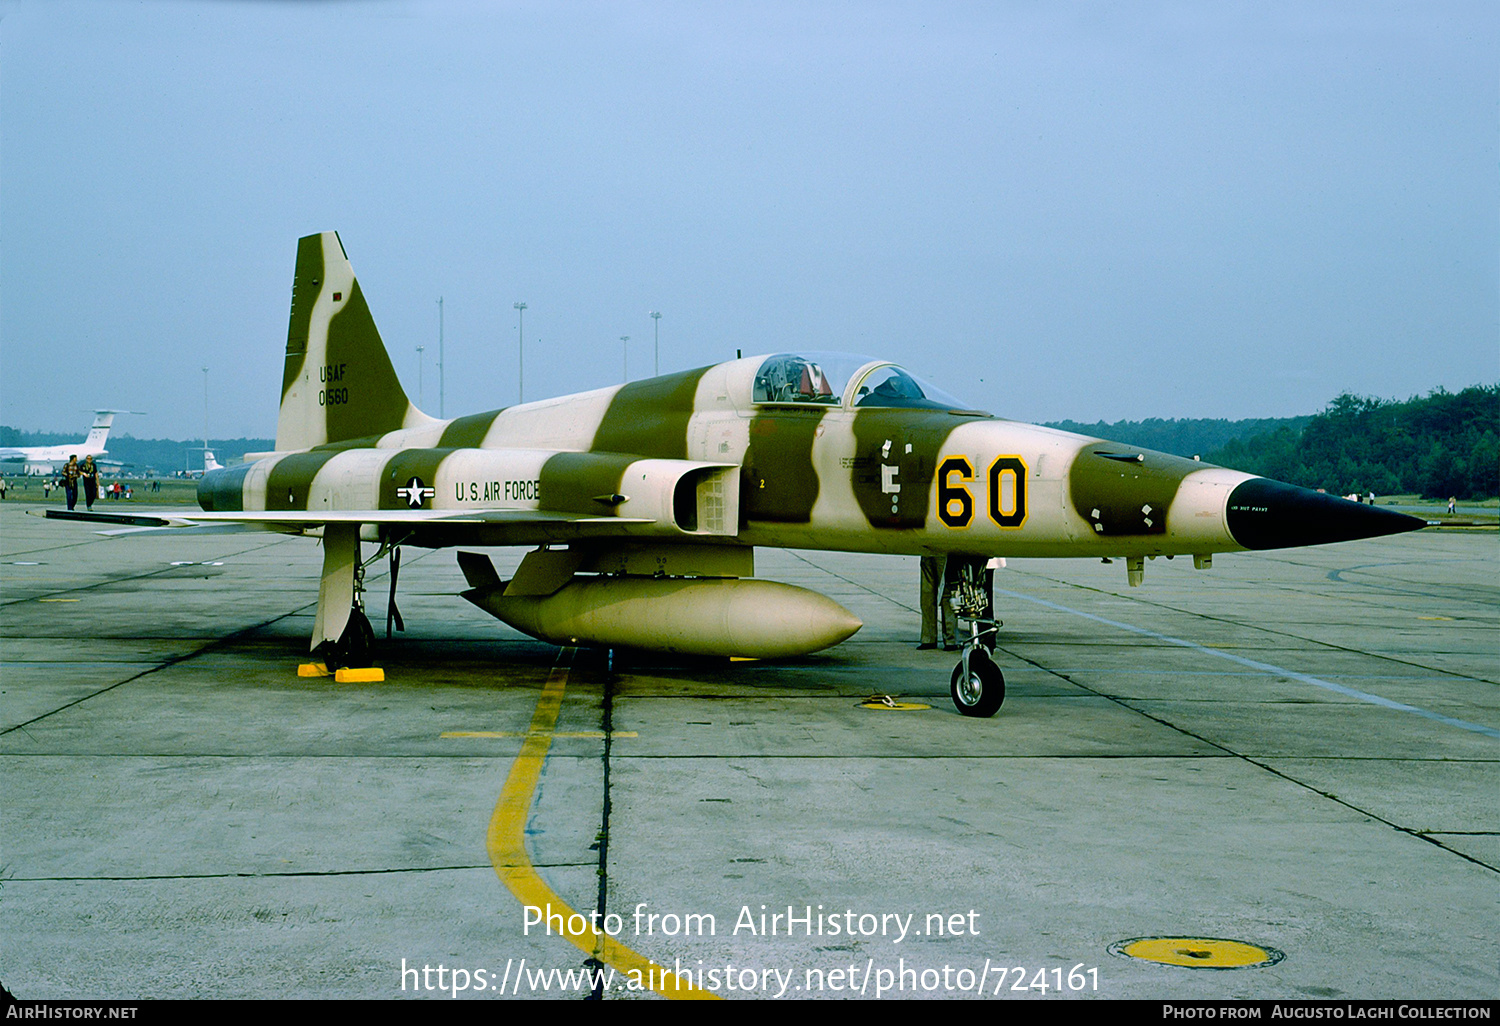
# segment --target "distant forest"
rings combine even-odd
[[[1156,420],[1086,425],[1065,420],[1050,426],[1185,456],[1200,455],[1208,462],[1336,494],[1375,492],[1379,494],[1415,493],[1434,498],[1481,499],[1500,495],[1500,387],[1474,386],[1454,394],[1442,389],[1401,402],[1342,394],[1317,416],[1267,420]]]
[[[1155,419],[1109,423],[1052,422],[1046,426],[1184,456],[1200,455],[1205,461],[1337,494],[1374,491],[1378,494],[1416,493],[1435,498],[1479,499],[1500,495],[1500,385],[1470,387],[1454,394],[1442,389],[1401,402],[1342,394],[1315,416],[1272,419]],[[126,463],[139,472],[149,468],[163,474],[202,465],[198,442],[140,439],[118,434],[108,441],[109,458]],[[0,446],[54,445],[80,440],[80,434],[25,432],[0,425]],[[222,464],[236,461],[247,452],[272,450],[273,439],[211,439],[210,447]]]
[[[1048,423],[1044,426],[1187,457],[1200,456],[1207,459],[1208,453],[1217,451],[1236,441],[1285,429],[1300,433],[1313,418],[1309,415],[1289,418],[1251,419],[1233,421],[1221,419],[1168,419],[1152,418],[1141,421],[1099,422],[1087,424],[1069,420]]]
[[[1500,386],[1475,386],[1454,394],[1440,389],[1423,398],[1395,401],[1342,394],[1299,432],[1284,429],[1232,442],[1204,457],[1216,463],[1310,487],[1323,487],[1332,492],[1418,493],[1433,498],[1481,499],[1500,495]]]

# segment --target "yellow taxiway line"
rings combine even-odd
[[[529,732],[509,731],[444,731],[439,736],[444,739],[467,738],[506,738],[527,737]],[[552,738],[602,739],[607,735],[602,731],[583,731],[569,732],[553,731]],[[638,737],[638,733],[633,731],[612,731],[609,736],[613,739],[628,739]]]
[[[540,878],[525,847],[525,825],[554,732],[569,674],[568,665],[575,650],[565,647],[545,684],[521,749],[512,766],[493,813],[487,833],[487,852],[498,876],[522,905],[541,908],[549,904],[567,920],[576,913]],[[590,925],[582,933],[566,935],[577,948],[665,997],[675,999],[714,999],[718,996],[687,983],[664,968]]]

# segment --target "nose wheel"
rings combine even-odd
[[[991,717],[1000,709],[1005,697],[1005,687],[1002,673],[993,661],[985,647],[976,643],[965,646],[962,657],[952,674],[950,691],[954,704],[962,715],[977,717]]]
[[[983,582],[982,561],[966,557],[952,601],[957,624],[968,633],[959,662],[952,673],[950,692],[956,708],[964,716],[991,717],[1000,709],[1005,697],[1004,679],[991,654],[1000,623],[992,617],[988,588]]]

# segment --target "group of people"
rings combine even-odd
[[[956,555],[921,556],[921,592],[922,630],[918,648],[924,650],[937,648],[940,642],[943,651],[957,650],[961,642],[958,636],[958,616],[955,607],[956,594],[961,582],[967,582],[982,589],[984,606],[981,617],[988,620],[993,619],[993,573],[999,561],[980,557]],[[991,644],[993,639],[984,639]]]
[[[72,455],[63,469],[59,479],[66,495],[68,510],[75,510],[80,485],[83,487],[86,509],[91,510],[98,497],[99,489],[99,472],[93,457],[88,455],[81,465],[78,461],[77,455]]]
[[[80,464],[76,456],[70,456],[68,463],[58,475],[46,475],[42,480],[43,497],[50,498],[53,488],[61,488],[65,491],[69,511],[75,509],[79,490],[82,489],[87,509],[91,510],[100,495],[99,470],[92,456],[87,456]],[[105,487],[103,494],[112,499],[119,500],[133,500],[133,487],[117,481]],[[6,498],[10,485],[4,477],[0,475],[0,502]],[[150,483],[150,492],[160,492],[160,482],[153,479]],[[20,480],[24,489],[29,479],[23,476]]]

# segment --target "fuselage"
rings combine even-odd
[[[1202,554],[1243,548],[1227,527],[1228,496],[1252,476],[1190,460],[938,404],[886,405],[860,382],[899,373],[890,364],[871,360],[850,374],[841,394],[769,395],[763,383],[768,357],[759,357],[444,421],[409,414],[409,426],[376,436],[266,457],[245,466],[210,472],[199,491],[205,510],[557,510],[654,521],[639,528],[641,536],[702,535],[704,524],[662,523],[673,513],[671,498],[657,494],[657,469],[686,462],[728,468],[724,500],[734,500],[712,537],[737,544],[874,552],[1052,556]]]

